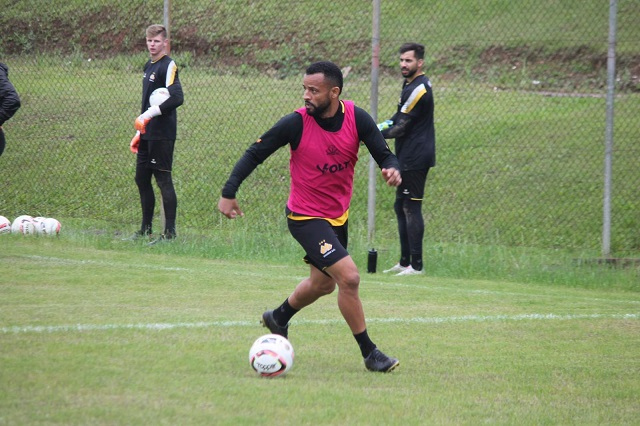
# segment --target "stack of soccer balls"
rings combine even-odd
[[[9,221],[6,217],[0,215],[0,234],[11,233],[15,234],[30,235],[36,234],[50,236],[57,236],[60,232],[61,228],[61,224],[56,218],[37,217],[33,217],[29,215],[21,215],[16,217],[13,222]]]
[[[293,366],[294,352],[292,345],[285,337],[274,334],[268,334],[260,337],[254,342],[249,351],[249,359],[250,365],[254,371],[263,377],[273,377],[282,376],[288,372]]]

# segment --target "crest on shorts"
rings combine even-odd
[[[320,245],[320,252],[323,256],[324,255],[331,251],[333,247],[330,243],[328,243],[324,240],[319,243]]]

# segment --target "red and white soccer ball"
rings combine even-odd
[[[285,337],[274,334],[268,334],[260,337],[254,342],[249,351],[249,359],[250,365],[254,371],[263,377],[272,377],[281,376],[285,374],[292,368],[294,359],[294,351],[292,345]]]
[[[33,217],[29,215],[21,215],[16,217],[13,222],[9,222],[5,217],[0,216],[0,234],[10,232],[14,234],[32,235],[35,234],[53,236],[57,236],[60,232],[61,228],[61,224],[56,218],[37,217]]]
[[[57,219],[53,218],[38,217],[33,219],[36,225],[36,232],[41,235],[53,236],[57,236],[60,232],[61,228],[61,223]]]
[[[4,216],[0,216],[0,234],[6,234],[11,233],[11,229],[12,225],[11,221],[5,217]]]
[[[158,88],[153,91],[149,98],[149,100],[150,106],[154,106],[162,104],[163,102],[167,100],[170,96],[169,92],[167,88]]]
[[[11,228],[11,232],[15,234],[19,234],[30,235],[34,234],[36,231],[36,225],[33,220],[33,217],[29,215],[19,215],[12,223]]]

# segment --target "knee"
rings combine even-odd
[[[394,210],[397,215],[402,215],[404,214],[403,203],[404,200],[400,198],[396,198],[394,205]]]
[[[357,270],[351,271],[343,276],[341,280],[341,289],[351,291],[357,291],[359,287],[360,280],[360,276]]]
[[[331,294],[335,289],[336,288],[336,284],[335,280],[331,279],[330,279],[317,284],[316,287],[317,291],[323,296]]]

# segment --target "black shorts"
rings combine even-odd
[[[171,171],[172,169],[175,140],[149,140],[141,139],[137,156],[137,165],[143,165],[147,168],[155,169],[163,171]]]
[[[324,219],[294,220],[287,217],[288,227],[291,234],[303,248],[306,254],[304,261],[323,271],[345,257],[349,255],[347,251],[348,235],[348,222],[341,226],[333,226]]]
[[[401,173],[402,181],[401,185],[396,188],[396,198],[408,198],[412,200],[422,201],[424,197],[424,191],[429,169],[428,168],[424,170],[416,170],[404,171]]]

